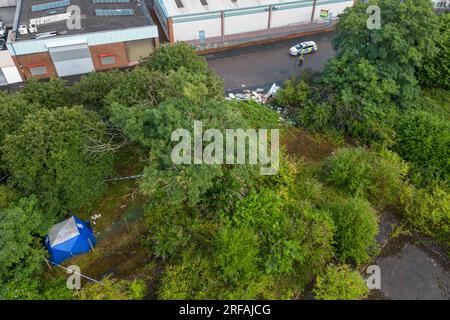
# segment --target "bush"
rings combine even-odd
[[[178,209],[168,206],[163,206],[159,207],[153,207],[149,208],[146,214],[146,220],[150,231],[150,235],[147,241],[152,248],[153,252],[156,256],[164,259],[171,258],[175,260],[179,258],[183,252],[191,248],[197,248],[211,242],[213,235],[217,228],[217,224],[203,217],[202,214],[195,210],[183,209]]]
[[[20,281],[18,280],[13,280],[6,284],[0,294],[0,298],[8,300],[72,300],[74,291],[67,288],[66,279],[62,276],[49,279],[34,279],[32,278]]]
[[[401,118],[397,128],[397,139],[395,145],[395,149],[400,155],[404,159],[411,162],[415,166],[414,169],[422,174],[424,181],[434,178],[440,178],[448,184],[450,180],[450,122],[432,113],[424,111],[412,111],[407,113]]]
[[[284,86],[277,92],[276,99],[276,103],[285,106],[289,106],[298,108],[302,106],[307,100],[309,98],[310,90],[309,86],[303,81],[296,81],[291,79],[285,81]]]
[[[235,228],[228,226],[229,227],[224,227],[216,234],[216,248],[215,259],[218,265],[221,269],[224,277],[226,281],[231,281],[236,284],[247,284],[259,271],[258,263],[259,257],[259,243],[257,235],[253,230],[253,229],[247,226]]]
[[[102,284],[91,282],[89,283],[76,293],[76,297],[82,300],[142,300],[146,293],[147,288],[145,282],[142,280],[133,280],[133,281],[113,279],[108,276],[102,280]]]
[[[339,150],[336,154],[325,161],[321,169],[322,178],[325,182],[350,195],[359,197],[363,197],[375,204],[383,206],[396,203],[401,188],[404,183],[408,168],[399,156],[394,153],[383,150],[377,153],[358,148],[351,149],[347,148]]]
[[[315,287],[313,290],[315,299],[320,300],[358,300],[367,297],[369,292],[365,282],[361,275],[356,271],[351,271],[350,267],[347,265],[338,266],[330,265],[327,269],[325,274],[317,277]]]
[[[336,154],[327,159],[323,164],[322,169],[322,177],[325,182],[348,194],[356,196],[364,196],[367,190],[371,184],[371,180],[368,174],[371,169],[371,167],[368,153],[362,149],[358,148],[353,149],[345,148],[337,151]]]
[[[406,186],[400,196],[400,210],[408,223],[416,229],[426,234],[434,237],[444,243],[450,243],[450,195],[442,189],[436,186],[430,193],[422,189],[417,189],[411,186]]]
[[[316,104],[312,102],[306,102],[303,107],[299,109],[298,113],[297,118],[299,125],[305,128],[316,131],[323,131],[327,129],[331,128],[332,121],[332,113],[333,111],[331,105],[327,103]]]
[[[329,203],[325,208],[331,213],[336,229],[334,237],[334,242],[337,255],[341,262],[353,262],[359,265],[368,260],[370,253],[376,247],[376,242],[375,238],[378,233],[378,224],[376,215],[368,202],[358,198],[351,198],[349,199],[341,199],[337,201]]]

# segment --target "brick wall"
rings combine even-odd
[[[40,79],[42,78],[57,77],[57,74],[49,53],[47,52],[36,53],[27,55],[15,56],[13,58],[18,66],[19,72],[21,72],[26,79],[33,77],[30,72],[29,65],[42,65],[46,67],[47,71],[46,75],[35,76],[34,78]]]
[[[108,69],[128,66],[129,62],[127,56],[125,45],[122,41],[121,43],[116,43],[103,45],[91,46],[89,47],[94,65],[96,70],[104,70]],[[114,55],[116,63],[114,64],[103,65],[101,62],[100,55],[106,55],[110,54]]]

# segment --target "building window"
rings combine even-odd
[[[102,65],[108,65],[115,64],[116,62],[115,56],[112,54],[100,54],[99,57]]]
[[[47,69],[45,65],[41,64],[31,64],[33,65],[28,65],[28,67],[32,76],[36,76],[45,75],[47,74]]]

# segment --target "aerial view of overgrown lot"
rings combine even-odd
[[[347,300],[397,298],[392,292],[370,290],[366,282],[368,265],[376,265],[391,247],[405,240],[435,251],[435,259],[442,262],[444,295],[436,298],[449,299],[450,211],[450,15],[434,13],[428,0],[406,1],[380,0],[382,29],[366,29],[366,4],[357,4],[340,16],[333,45],[336,55],[328,61],[322,73],[303,71],[300,76],[288,79],[267,104],[225,98],[222,79],[208,68],[208,63],[187,44],[162,45],[133,69],[90,73],[71,86],[57,78],[43,81],[29,80],[21,90],[0,92],[0,299],[237,299],[343,299]],[[184,128],[193,133],[195,121],[202,121],[204,133],[209,127],[224,132],[228,129],[280,129],[279,167],[276,174],[261,175],[261,164],[175,164],[170,157],[177,142],[170,138],[175,130]],[[90,252],[70,258],[59,266],[50,264],[44,238],[51,226],[74,215],[85,221],[90,220],[97,242]],[[96,281],[83,277],[81,288],[74,290],[67,286],[67,272],[61,268],[77,265],[82,274]]]

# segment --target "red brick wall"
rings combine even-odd
[[[31,74],[28,66],[31,65],[40,64],[44,65],[47,69],[47,75],[36,76],[37,79],[53,77],[57,77],[57,74],[50,56],[49,52],[42,52],[26,55],[15,56],[14,59],[20,72],[21,72],[26,79],[34,77]]]
[[[108,69],[128,66],[129,61],[127,57],[125,45],[122,41],[121,43],[116,43],[103,45],[91,46],[89,47],[94,65],[95,70],[103,70]],[[115,58],[116,64],[102,65],[99,55],[103,54],[113,54]]]

